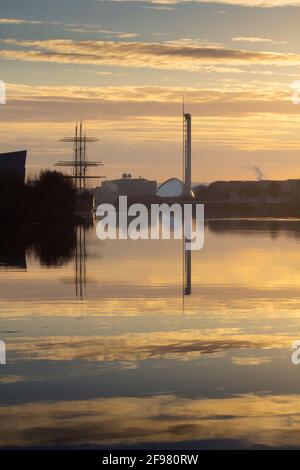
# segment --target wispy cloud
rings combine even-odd
[[[217,0],[217,3],[224,4],[243,6],[252,7],[258,7],[271,8],[275,7],[296,6],[300,6],[300,0]],[[201,3],[215,3],[211,0],[195,0]],[[173,0],[168,0],[172,3],[173,3]],[[186,0],[179,0],[184,1]],[[175,1],[176,4],[176,0]]]
[[[250,357],[232,357],[232,362],[234,365],[241,366],[259,366],[270,363],[271,362],[271,358],[270,357],[258,356]]]
[[[300,0],[214,0],[194,0],[195,3],[214,3],[232,5],[250,7],[275,8],[274,7],[300,6]],[[154,4],[172,5],[172,4],[189,3],[192,1],[190,0],[144,0],[147,2]],[[138,2],[141,0],[109,0],[111,1]],[[97,0],[101,2],[105,0],[103,0]]]
[[[0,24],[15,25],[39,25],[46,24],[56,26],[64,24],[60,21],[53,21],[41,19],[37,20],[20,18],[0,18]]]
[[[39,25],[46,24],[56,26],[61,26],[64,31],[80,33],[90,34],[94,33],[116,38],[125,39],[133,38],[139,36],[139,34],[134,32],[115,31],[105,28],[100,28],[99,25],[76,23],[65,23],[61,21],[51,21],[42,19],[38,20],[25,19],[21,18],[0,18],[0,24],[15,25]]]
[[[232,40],[234,42],[239,42],[258,43],[279,44],[285,44],[288,42],[284,41],[277,41],[269,38],[253,37],[233,37]]]
[[[73,85],[55,86],[34,86],[22,84],[7,83],[7,90],[10,97],[15,100],[44,100],[48,99],[52,101],[56,98],[61,99],[97,101],[138,103],[181,103],[183,90],[189,102],[194,104],[213,103],[242,103],[243,107],[246,103],[261,102],[273,104],[276,100],[283,107],[285,101],[290,104],[290,97],[289,90],[285,90],[280,83],[273,82],[271,87],[267,83],[263,89],[261,83],[256,81],[243,85],[230,81],[227,85],[225,83],[219,86],[202,87],[201,90],[197,87],[153,86],[80,86]],[[102,74],[107,72],[97,72]]]
[[[0,18],[0,24],[42,24],[45,22],[41,20],[29,20],[25,19],[9,18]]]
[[[139,34],[134,32],[114,31],[115,30],[106,29],[98,28],[100,27],[94,25],[78,24],[69,24],[67,23],[64,28],[65,31],[81,33],[88,34],[99,34],[104,35],[107,37],[112,37],[116,38],[125,39],[134,38],[139,36]]]
[[[174,6],[160,5],[149,5],[151,6],[140,5],[140,8],[145,9],[155,10],[162,11],[172,11],[174,8]]]
[[[249,65],[262,64],[285,65],[300,65],[300,55],[292,53],[267,52],[228,48],[220,46],[208,46],[200,44],[135,42],[90,40],[80,41],[60,39],[52,40],[28,40],[5,39],[0,42],[3,46],[15,46],[19,49],[0,49],[0,59],[17,60],[33,62],[46,62],[119,66],[137,68],[147,68],[171,70],[180,70],[199,71],[202,65],[234,64]]]

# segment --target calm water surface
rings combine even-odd
[[[1,228],[0,239],[0,338],[7,343],[7,365],[0,365],[0,446],[7,448],[171,448],[240,448],[300,446],[300,367],[291,364],[292,342],[300,338],[300,220],[216,220],[207,222],[204,249],[192,255],[192,295],[183,298],[182,245],[181,241],[98,241],[95,235],[95,227],[55,229],[31,227],[27,230]]]

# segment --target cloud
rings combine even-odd
[[[290,91],[273,82],[271,87],[260,88],[257,81],[242,86],[234,85],[229,81],[228,86],[199,88],[195,87],[155,86],[62,86],[35,86],[7,83],[7,90],[8,101],[5,110],[5,119],[7,123],[20,119],[26,122],[33,120],[45,121],[55,119],[58,108],[61,119],[72,120],[72,116],[80,114],[80,109],[92,119],[98,119],[100,108],[107,119],[116,120],[127,120],[128,116],[151,119],[151,116],[165,128],[174,125],[180,111],[182,92],[184,91],[187,101],[195,119],[199,117],[219,116],[226,117],[266,114],[299,114],[300,108],[292,105],[290,98]],[[162,120],[170,120],[162,125]],[[110,72],[98,72],[102,74]]]
[[[234,42],[241,42],[256,43],[260,43],[279,44],[285,44],[288,42],[284,41],[276,41],[269,38],[251,37],[233,37],[232,40]]]
[[[225,4],[240,6],[253,7],[261,7],[268,8],[279,7],[296,6],[300,6],[300,0],[216,0],[216,3]],[[201,3],[215,3],[211,0],[197,0]],[[174,0],[169,0],[167,3],[173,3]],[[174,1],[176,4],[176,0]]]
[[[84,100],[97,103],[101,102],[116,103],[140,103],[144,105],[148,103],[164,103],[170,105],[176,105],[181,104],[182,92],[184,92],[190,106],[210,104],[214,106],[227,104],[233,107],[233,113],[235,104],[240,103],[244,108],[247,102],[251,108],[251,103],[263,104],[262,112],[269,112],[275,103],[282,107],[282,112],[286,111],[285,105],[289,105],[290,111],[299,111],[297,107],[292,106],[290,93],[290,89],[280,82],[271,81],[271,83],[254,80],[247,83],[241,83],[231,80],[225,80],[219,84],[199,88],[195,86],[186,87],[176,86],[125,86],[111,86],[49,85],[34,86],[25,84],[7,83],[8,106],[12,100],[19,101],[35,100],[40,101],[74,101]],[[108,71],[95,71],[96,74],[108,74]]]
[[[236,356],[232,357],[232,363],[237,366],[260,366],[262,365],[271,363],[271,358],[269,357],[261,356],[241,357],[234,357]]]
[[[110,30],[101,28],[97,25],[77,23],[64,23],[60,21],[38,20],[31,20],[20,18],[0,18],[0,24],[15,25],[40,25],[45,24],[63,27],[64,31],[71,32],[94,34],[100,34],[115,37],[113,38],[128,39],[133,38],[139,36],[138,33],[119,31]]]
[[[81,114],[88,116],[89,125],[96,134],[104,132],[107,138],[130,140],[137,142],[177,142],[180,135],[179,129],[182,92],[184,92],[194,119],[194,137],[195,145],[201,141],[203,145],[216,145],[247,149],[278,148],[286,150],[299,147],[298,129],[300,120],[300,108],[291,104],[290,91],[281,84],[272,81],[263,85],[257,80],[243,84],[225,80],[220,85],[203,88],[192,87],[156,86],[33,86],[7,83],[8,101],[6,107],[0,110],[3,114],[2,139],[8,140],[8,136],[15,135],[13,130],[19,123],[18,136],[26,142],[29,136],[38,134],[37,141],[45,132],[45,126],[53,131],[52,140],[57,139],[57,133],[61,132],[62,123],[73,122],[75,117]]]
[[[194,0],[195,3],[223,4],[236,6],[249,7],[273,8],[276,7],[286,7],[293,6],[300,7],[300,0],[214,0]],[[191,3],[191,0],[145,0],[145,1],[155,5],[158,4],[169,5],[185,3]],[[136,2],[140,2],[140,0],[110,0],[113,1]],[[97,0],[101,2],[105,0]]]
[[[92,25],[85,25],[77,24],[79,25],[73,24],[66,24],[64,30],[70,32],[84,33],[91,34],[99,34],[107,36],[111,36],[115,38],[124,39],[128,39],[137,37],[140,35],[137,33],[127,32],[121,31],[117,31],[99,28]]]
[[[12,18],[0,18],[0,24],[43,24],[44,22],[45,21],[37,20],[31,20]]]
[[[175,8],[172,6],[154,5],[149,6],[141,5],[140,8],[145,9],[156,10],[161,11],[159,10],[166,11],[171,11]]]
[[[59,21],[39,20],[35,20],[19,18],[0,18],[0,24],[15,25],[39,25],[43,24],[54,25],[62,25],[63,23]]]
[[[284,65],[300,65],[300,55],[289,53],[266,52],[227,48],[220,46],[214,46],[201,44],[171,43],[164,43],[113,41],[89,40],[80,41],[59,39],[51,40],[27,40],[5,39],[0,41],[3,47],[8,46],[16,47],[19,49],[0,49],[0,59],[17,60],[33,62],[45,62],[100,65],[139,68],[148,68],[170,70],[180,70],[199,71],[203,65],[238,65],[252,65],[261,64]]]

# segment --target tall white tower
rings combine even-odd
[[[183,161],[184,177],[184,191],[186,197],[191,197],[192,184],[191,177],[192,170],[191,168],[192,164],[191,157],[192,159],[191,150],[191,141],[192,137],[191,132],[192,119],[191,114],[185,113],[183,115],[183,155],[184,163]]]
[[[185,113],[183,110],[183,164],[184,196],[189,199],[192,195],[192,154],[191,150],[192,128],[191,130],[192,123],[192,119],[191,114]],[[191,295],[192,292],[191,287],[191,268],[192,266],[191,251],[186,249],[186,239],[184,239],[184,251],[183,255],[184,271],[184,286],[183,295],[186,296]],[[192,224],[192,220],[190,223]]]

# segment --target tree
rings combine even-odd
[[[39,203],[42,207],[46,215],[52,216],[66,214],[71,214],[74,212],[76,203],[76,190],[71,179],[66,177],[61,172],[45,170],[40,173],[39,179],[35,183],[36,196],[39,198]]]

